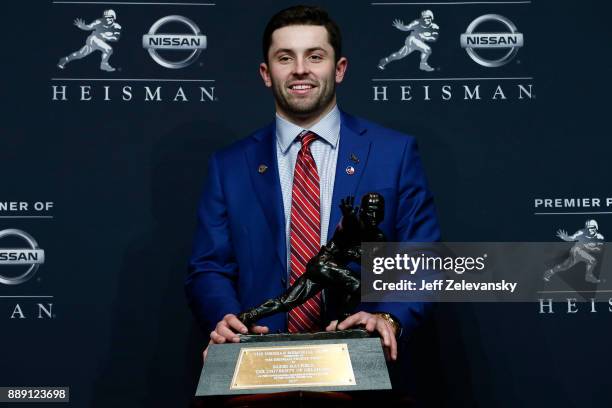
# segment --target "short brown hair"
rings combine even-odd
[[[275,14],[269,21],[264,31],[262,41],[262,49],[264,60],[268,64],[268,52],[271,45],[272,37],[272,33],[276,30],[283,27],[294,25],[307,25],[324,26],[328,34],[328,40],[334,50],[334,57],[336,62],[341,58],[341,32],[336,22],[332,20],[325,10],[317,6],[296,5],[282,10]]]

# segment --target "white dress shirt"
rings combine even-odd
[[[301,147],[301,143],[297,138],[302,131],[308,130],[320,136],[310,144],[310,149],[317,167],[320,183],[321,246],[327,242],[327,232],[329,224],[337,160],[339,148],[340,124],[340,112],[336,105],[332,110],[318,122],[307,129],[298,126],[276,115],[276,148],[279,176],[283,199],[285,222],[287,257],[287,265],[290,265],[290,223],[294,170],[298,153]]]

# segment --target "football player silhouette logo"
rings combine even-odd
[[[570,251],[569,257],[559,264],[548,270],[544,273],[543,279],[548,282],[556,273],[567,270],[581,262],[586,264],[586,269],[585,280],[590,283],[599,283],[602,281],[594,275],[594,270],[598,263],[597,259],[595,255],[601,252],[604,241],[604,236],[598,232],[598,224],[596,220],[587,220],[585,224],[585,228],[577,231],[572,235],[568,235],[566,231],[562,230],[557,230],[557,236],[561,239],[568,242],[575,242]]]
[[[85,21],[79,18],[75,19],[74,23],[80,30],[93,32],[87,38],[84,46],[78,50],[60,59],[57,65],[59,69],[64,69],[67,64],[71,61],[81,59],[89,55],[95,51],[99,50],[102,54],[101,58],[100,69],[104,71],[111,72],[115,71],[108,61],[114,50],[109,43],[118,41],[121,33],[121,26],[116,22],[116,14],[113,9],[105,10],[101,19],[97,19],[89,24],[85,24]]]
[[[398,60],[406,57],[414,51],[420,51],[420,60],[419,69],[423,71],[430,72],[435,70],[428,63],[428,59],[432,52],[431,47],[426,43],[433,43],[438,39],[439,31],[439,26],[433,22],[434,17],[432,11],[428,10],[421,11],[421,17],[407,25],[403,25],[403,21],[396,19],[392,22],[394,27],[402,31],[410,32],[405,41],[405,45],[398,51],[380,60],[378,66],[379,69],[384,70],[386,65],[392,61]]]

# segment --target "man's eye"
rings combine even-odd
[[[314,55],[309,56],[311,57],[309,58],[314,61],[320,61],[324,58],[322,56],[314,54]]]
[[[287,62],[291,61],[291,58],[288,56],[281,56],[277,59],[281,62]]]

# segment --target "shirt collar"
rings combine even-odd
[[[340,128],[340,113],[336,104],[333,109],[319,121],[307,129],[303,128],[292,123],[276,114],[276,134],[277,140],[283,154],[285,154],[300,133],[305,130],[311,131],[317,134],[321,139],[329,144],[335,149],[338,143]]]

